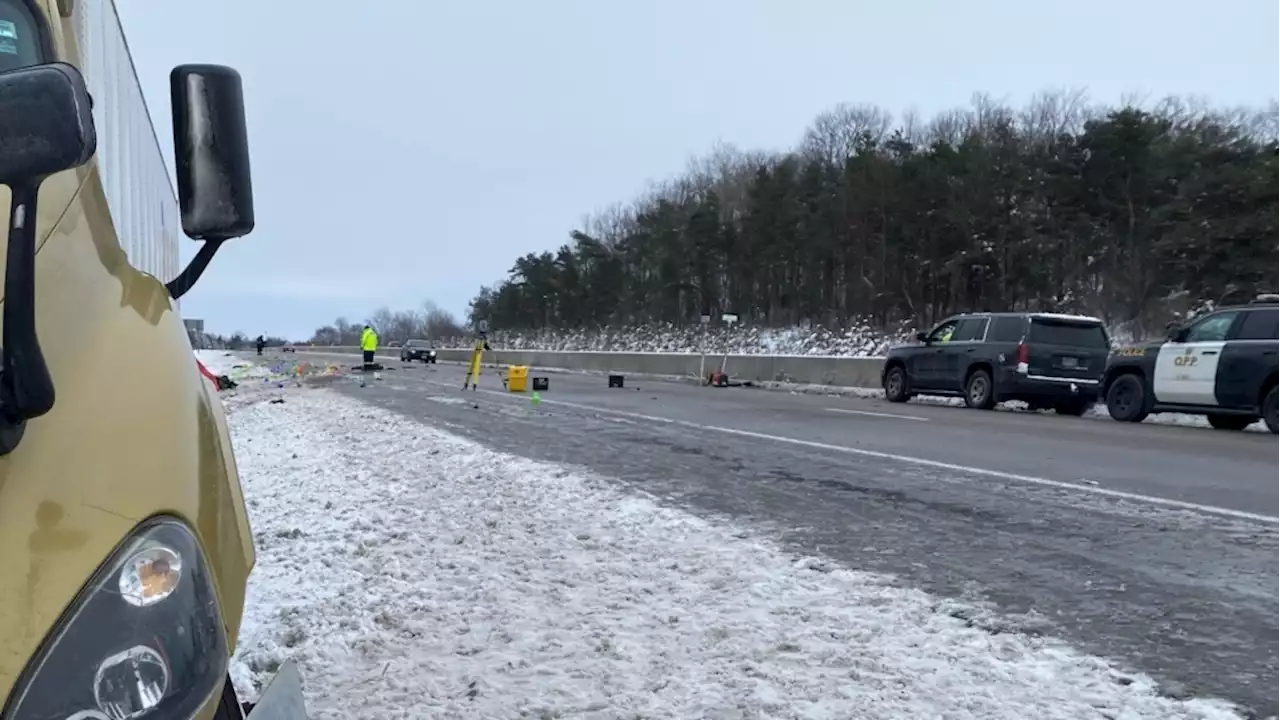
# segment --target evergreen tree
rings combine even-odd
[[[616,209],[597,217],[556,251],[519,257],[505,281],[481,291],[471,306],[472,321],[485,318],[495,330],[575,329],[655,323],[696,324],[700,315],[732,312],[754,324],[931,323],[954,311],[1023,309],[1091,313],[1147,334],[1196,304],[1232,302],[1277,289],[1277,149],[1275,105],[1253,113],[1191,112],[1174,100],[1154,109],[1086,110],[1079,94],[1043,95],[1018,114],[978,96],[972,108],[942,114],[926,126],[909,117],[895,130],[887,113],[864,106],[841,106],[815,120],[796,152],[770,155],[718,147],[710,157],[624,211]]]

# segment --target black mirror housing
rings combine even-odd
[[[231,68],[217,65],[192,64],[175,67],[170,74],[176,174],[183,232],[193,239],[219,241],[246,235],[254,229],[254,211],[242,81],[238,72]]]
[[[96,132],[92,114],[92,103],[82,75],[74,66],[59,62],[21,68],[0,74],[0,184],[12,186],[26,182],[37,182],[52,174],[84,165],[96,152]]]
[[[928,336],[926,332],[920,331],[915,333],[915,339],[920,342],[924,343],[928,343]]]

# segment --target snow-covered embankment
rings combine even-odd
[[[232,676],[252,696],[286,658],[300,663],[312,718],[538,717],[751,718],[1233,718],[1224,705],[1207,701],[1180,702],[1159,697],[1146,677],[1127,675],[1056,642],[1010,634],[992,635],[940,610],[938,598],[891,586],[887,579],[788,554],[747,527],[699,518],[620,491],[606,480],[568,468],[508,456],[328,390],[284,389],[284,403],[242,404],[230,411],[232,433],[259,551]]]

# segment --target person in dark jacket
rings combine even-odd
[[[256,340],[256,345],[257,355],[262,355],[266,343],[264,335],[259,335]]]

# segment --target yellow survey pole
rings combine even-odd
[[[487,322],[480,321],[478,331],[478,335],[473,345],[473,350],[463,388],[465,391],[469,386],[473,391],[477,389],[478,380],[481,372],[483,352],[488,348],[487,337]]]

